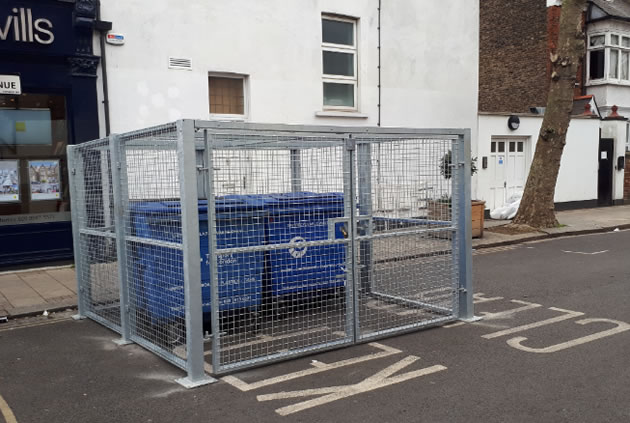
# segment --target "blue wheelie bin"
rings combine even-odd
[[[278,202],[272,207],[267,209],[267,243],[272,244],[290,243],[296,245],[292,248],[279,250],[271,250],[269,254],[269,273],[271,296],[278,296],[296,293],[316,293],[331,289],[342,288],[345,284],[346,246],[341,244],[320,246],[300,247],[300,243],[329,239],[329,219],[344,217],[344,208],[343,193],[327,193],[323,194],[306,192],[292,193],[269,195]],[[335,238],[343,238],[342,226],[335,225]]]
[[[294,244],[292,248],[270,250],[267,255],[266,288],[267,293],[272,299],[295,293],[316,295],[345,286],[346,246],[341,244],[317,246],[301,247],[300,243],[329,239],[330,220],[344,216],[344,198],[342,193],[295,192],[291,193],[239,196],[254,208],[265,211],[265,242],[270,245],[279,244]],[[347,237],[344,224],[335,224],[335,239]]]
[[[136,295],[136,304],[147,312],[154,324],[182,319],[185,313],[183,283],[183,257],[180,249],[138,243],[134,256],[137,278],[132,276]],[[260,305],[262,297],[262,283],[264,267],[264,252],[244,252],[218,256],[217,265],[219,292],[219,311],[256,308]],[[251,210],[247,203],[237,198],[226,199],[216,198],[217,244],[218,249],[254,246],[264,244],[264,212]],[[136,203],[132,208],[132,225],[136,236],[170,242],[181,242],[181,207],[178,201]],[[208,201],[199,201],[199,238],[203,312],[210,313],[210,275],[208,251]]]

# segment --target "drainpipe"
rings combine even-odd
[[[377,126],[381,127],[381,0],[378,0],[378,28],[377,26],[378,33],[378,47],[377,45],[378,51],[378,115]]]
[[[109,98],[106,59],[106,51],[105,53],[106,45],[105,38],[108,31],[112,30],[112,22],[101,21],[100,3],[99,1],[97,11],[97,20],[95,24],[95,29],[99,32],[99,36],[101,56],[102,77],[103,97],[105,128],[106,136],[109,136],[111,132],[110,127]]]

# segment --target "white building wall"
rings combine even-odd
[[[476,134],[478,87],[479,39],[479,6],[477,1],[445,0],[411,1],[383,2],[382,33],[382,116],[384,126],[443,127],[457,127],[472,128]],[[474,108],[475,114],[470,114]]]
[[[267,1],[245,0],[217,1],[189,0],[183,3],[172,0],[128,0],[123,7],[115,0],[102,0],[102,20],[113,21],[113,31],[124,34],[126,38],[124,46],[106,46],[112,132],[122,132],[182,118],[209,118],[208,72],[225,72],[249,75],[246,94],[249,106],[247,120],[255,122],[376,126],[378,119],[378,0],[354,1],[349,0]],[[478,71],[478,1],[444,0],[397,0],[395,4],[383,2],[381,31],[382,126],[391,126],[472,128],[476,134]],[[322,109],[321,13],[339,14],[358,18],[359,108],[357,115],[340,118],[316,116]],[[193,71],[171,70],[167,67],[168,56],[192,58]]]
[[[571,120],[567,136],[567,140],[561,161],[560,171],[558,177],[558,182],[556,186],[555,201],[560,202],[582,201],[597,199],[599,136],[599,126],[601,122],[597,119],[575,119]]]
[[[563,154],[554,198],[555,202],[565,202],[593,200],[597,199],[599,133],[600,120],[595,119],[572,119],[567,136],[567,142]],[[484,156],[490,156],[490,145],[492,138],[527,140],[525,144],[528,168],[534,155],[536,143],[542,122],[542,116],[520,116],[520,128],[513,131],[508,128],[507,123],[509,115],[479,115],[479,143],[473,148],[473,155],[478,157],[477,164],[479,171],[475,177],[477,181],[477,189],[472,196],[486,201],[486,208],[493,209],[503,204],[495,204],[491,189],[494,177],[489,169],[482,169],[482,161]]]

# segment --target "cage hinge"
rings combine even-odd
[[[200,165],[196,165],[198,166],[196,167],[198,172],[203,172],[208,171],[208,167],[204,167]]]
[[[466,293],[468,292],[466,288],[462,287],[461,287],[457,289],[457,292],[462,293]]]
[[[72,168],[71,173],[72,175],[76,175],[76,168]]]
[[[458,164],[459,167],[463,167],[465,166],[465,162],[463,161],[459,161]]]
[[[125,305],[125,313],[128,314],[130,313],[130,307],[129,305]]]
[[[356,148],[356,141],[352,139],[347,139],[345,142],[346,150],[349,151],[354,151]]]
[[[116,165],[118,169],[122,169],[122,165],[120,161],[119,160],[116,164]]]

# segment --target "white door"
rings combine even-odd
[[[492,180],[490,187],[491,193],[491,197],[488,205],[491,210],[502,206],[506,203],[508,198],[516,192],[523,191],[527,176],[529,165],[527,158],[527,148],[526,144],[528,140],[525,138],[504,138],[506,139],[493,138],[491,142],[491,151],[488,165]]]
[[[506,189],[506,197],[509,199],[513,194],[524,191],[527,175],[527,165],[524,146],[525,142],[524,140],[511,140],[506,144],[507,150],[507,166]]]

